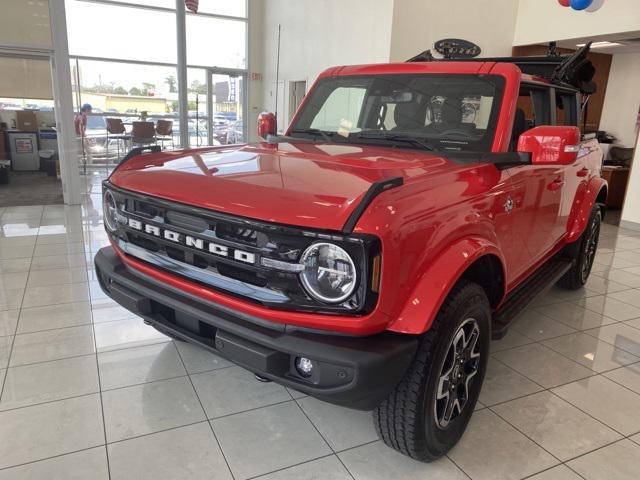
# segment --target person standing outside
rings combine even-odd
[[[79,113],[76,114],[74,118],[74,124],[76,133],[79,143],[80,150],[82,153],[83,158],[85,167],[89,156],[89,151],[86,147],[86,137],[87,115],[92,113],[92,106],[86,102],[81,108]]]

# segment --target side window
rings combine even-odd
[[[360,116],[366,91],[366,88],[354,87],[338,87],[329,96],[316,116],[311,124],[311,128],[329,131],[337,131],[343,129],[352,130],[357,128]]]
[[[556,90],[555,93],[556,121],[556,125],[574,126],[578,126],[578,102],[576,93]]]
[[[551,125],[551,113],[550,109],[551,101],[551,89],[534,85],[523,84],[520,89],[514,121],[510,150],[515,151],[517,146],[517,142],[520,135],[526,131],[536,126],[547,125]]]

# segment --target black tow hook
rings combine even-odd
[[[265,383],[269,383],[273,381],[269,379],[260,375],[256,374],[254,374],[255,378],[260,382]]]

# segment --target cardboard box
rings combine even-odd
[[[37,132],[38,128],[36,115],[34,111],[17,111],[16,114],[17,124],[17,128],[19,131],[32,132]]]

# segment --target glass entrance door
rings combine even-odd
[[[220,71],[211,71],[209,86],[208,109],[207,107],[208,119],[207,125],[209,145],[222,145],[242,143],[246,141],[246,124],[245,120],[246,102],[246,73],[242,72]]]

